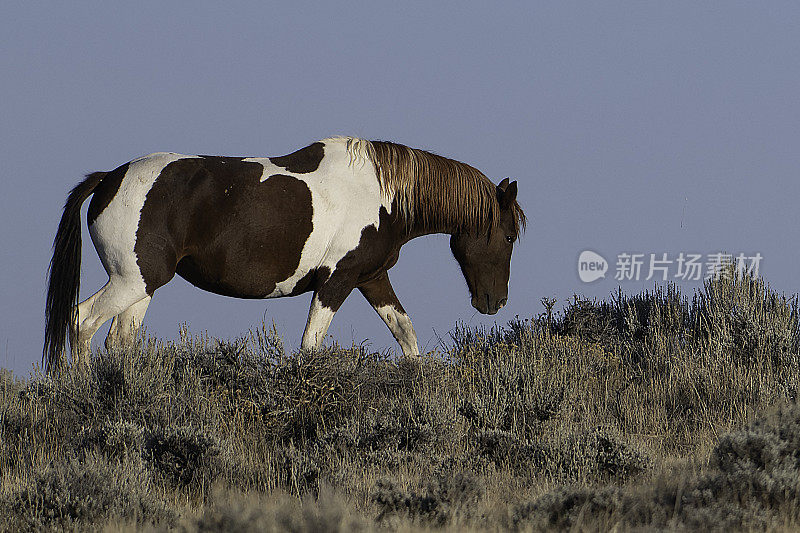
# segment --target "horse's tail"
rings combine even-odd
[[[49,280],[45,311],[45,330],[43,356],[43,364],[48,372],[54,371],[62,364],[61,355],[66,343],[68,330],[75,338],[76,318],[76,306],[78,301],[80,282],[81,242],[80,211],[83,203],[92,193],[108,172],[96,172],[87,175],[83,181],[73,188],[67,199],[54,241],[53,254],[49,267]]]

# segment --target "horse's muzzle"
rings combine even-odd
[[[471,303],[473,307],[483,314],[494,315],[507,303],[507,298],[495,299],[491,298],[489,294],[485,294],[483,298],[472,296]]]

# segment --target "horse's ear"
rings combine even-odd
[[[505,177],[497,186],[498,192],[498,194],[505,191],[509,184],[509,178]]]
[[[503,184],[503,182],[498,186],[498,200],[501,208],[504,209],[509,208],[513,204],[516,199],[517,193],[517,181],[513,181],[501,190],[499,186]],[[504,182],[508,182],[507,177]]]

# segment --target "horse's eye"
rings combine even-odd
[[[515,239],[514,238],[513,236],[509,235],[506,236],[506,241],[509,243],[513,243]]]

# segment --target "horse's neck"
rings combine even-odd
[[[420,216],[414,217],[410,223],[399,214],[399,210],[396,201],[392,206],[392,219],[393,233],[401,238],[402,244],[410,240],[427,235],[438,234],[446,234],[453,235],[461,232],[463,230],[454,223],[441,222],[437,224],[423,224]]]
[[[405,231],[405,235],[404,242],[423,236],[437,234],[447,234],[452,235],[460,232],[455,228],[447,226],[437,227],[424,227],[420,224],[414,223],[409,227],[403,223],[405,227],[400,231]]]

